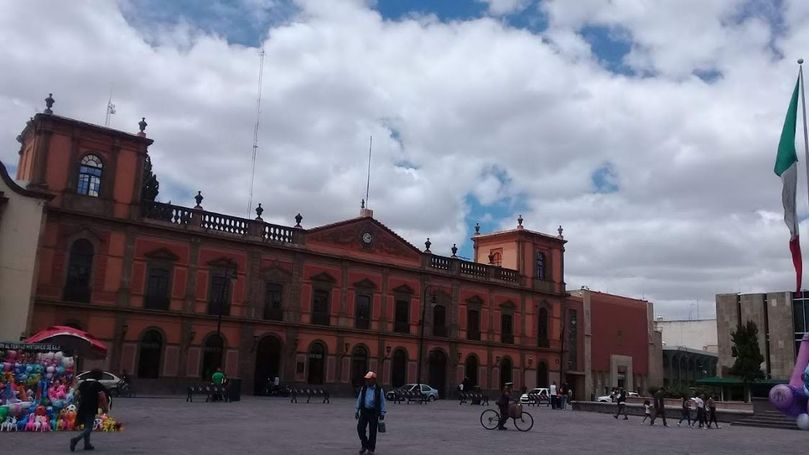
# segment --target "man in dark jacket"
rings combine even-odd
[[[626,399],[626,393],[625,388],[621,387],[618,393],[617,402],[617,412],[614,418],[617,419],[623,412],[624,416],[624,420],[628,420],[628,419],[625,407]]]
[[[499,409],[500,419],[498,423],[497,430],[508,430],[503,426],[509,417],[508,413],[508,409],[511,398],[511,389],[512,383],[505,383],[501,396],[497,401],[497,405]]]
[[[100,407],[106,413],[108,405],[108,392],[104,386],[99,382],[102,378],[103,372],[98,369],[94,369],[88,374],[89,378],[83,381],[77,388],[79,404],[76,418],[76,422],[84,425],[83,431],[77,436],[70,439],[70,450],[74,451],[79,441],[84,438],[84,450],[92,450],[95,448],[90,443],[90,436],[92,432],[97,412]]]
[[[383,421],[386,413],[386,406],[384,392],[381,387],[377,386],[375,373],[370,371],[364,376],[365,381],[365,385],[360,389],[356,405],[355,418],[358,420],[357,430],[362,446],[358,454],[364,454],[373,455],[375,450],[377,432],[379,421]],[[368,427],[368,434],[366,437],[366,427]]]
[[[654,396],[654,403],[655,413],[651,420],[650,425],[654,425],[654,423],[657,417],[662,417],[663,425],[667,427],[667,424],[665,412],[665,391],[664,387],[660,387]]]

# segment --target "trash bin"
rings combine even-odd
[[[232,402],[236,401],[240,401],[241,394],[242,382],[241,378],[230,378],[228,385],[228,399]]]

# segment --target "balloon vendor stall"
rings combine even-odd
[[[65,349],[64,344],[51,342],[47,336],[41,338],[40,342],[27,342],[33,340],[38,334],[22,343],[12,342],[0,342],[0,431],[6,432],[13,431],[73,431],[81,429],[76,421],[77,402],[74,394],[76,357],[84,348]],[[108,415],[102,414],[96,420],[93,430],[104,431],[120,431],[121,425]],[[99,355],[99,346],[95,346],[95,355]],[[62,337],[71,336],[61,332]]]

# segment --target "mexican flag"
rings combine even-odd
[[[786,116],[778,147],[774,171],[776,175],[780,176],[783,184],[782,195],[782,200],[784,208],[784,220],[790,232],[789,248],[792,256],[793,263],[796,273],[796,288],[798,293],[801,288],[802,262],[799,238],[798,222],[796,212],[797,161],[797,157],[795,145],[795,137],[799,88],[799,78],[794,89]]]

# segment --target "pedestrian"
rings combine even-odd
[[[620,388],[619,394],[617,400],[617,412],[614,418],[617,419],[623,411],[624,420],[628,420],[628,418],[625,407],[626,397],[626,393],[624,389]]]
[[[562,383],[560,388],[559,389],[559,395],[560,409],[565,410],[566,408],[566,403],[568,390],[568,386],[567,383]]]
[[[225,375],[219,366],[212,375],[211,379],[213,384],[220,386],[224,384],[225,380]],[[217,392],[213,397],[215,401],[219,401],[223,399],[222,395]]]
[[[696,404],[697,408],[697,417],[695,423],[694,421],[694,426],[698,425],[700,429],[706,424],[705,407],[705,403],[703,398],[698,395],[694,400]]]
[[[558,405],[557,386],[555,381],[551,384],[549,393],[550,395],[551,405],[552,409],[557,409]]]
[[[358,433],[361,444],[361,448],[358,454],[364,454],[373,455],[376,447],[376,440],[378,425],[380,421],[384,421],[386,411],[386,407],[384,391],[377,384],[377,374],[369,370],[364,377],[365,383],[360,390],[357,399],[355,417],[358,421],[357,428]],[[368,427],[368,433],[366,437],[366,427]]]
[[[710,428],[710,423],[714,423],[717,429],[721,428],[718,423],[717,416],[716,407],[716,403],[712,396],[709,396],[706,406],[708,412],[710,416],[709,420],[707,424],[707,428]]]
[[[688,394],[683,394],[682,401],[681,418],[678,423],[680,427],[683,420],[687,420],[688,425],[690,428],[691,424],[690,411],[691,400]]]
[[[652,419],[651,410],[651,405],[649,399],[645,400],[643,405],[644,407],[644,419],[642,420],[642,424],[644,424],[647,419]]]
[[[497,430],[508,430],[503,426],[509,417],[508,413],[508,409],[511,398],[511,387],[513,383],[509,382],[504,385],[500,398],[497,401],[497,405],[499,409],[500,418],[498,423]]]
[[[661,417],[663,422],[664,427],[668,427],[665,412],[665,387],[660,387],[657,391],[654,396],[654,405],[655,413],[652,417],[650,425],[654,425],[655,420],[659,417]]]
[[[94,446],[90,442],[90,436],[93,430],[97,412],[100,407],[103,412],[108,412],[108,392],[104,386],[99,382],[103,376],[103,372],[99,369],[94,369],[88,374],[88,378],[79,385],[76,394],[79,404],[76,417],[77,424],[84,424],[83,431],[77,436],[70,439],[70,448],[71,452],[75,451],[76,446],[82,438],[84,441],[84,450],[94,450]]]

